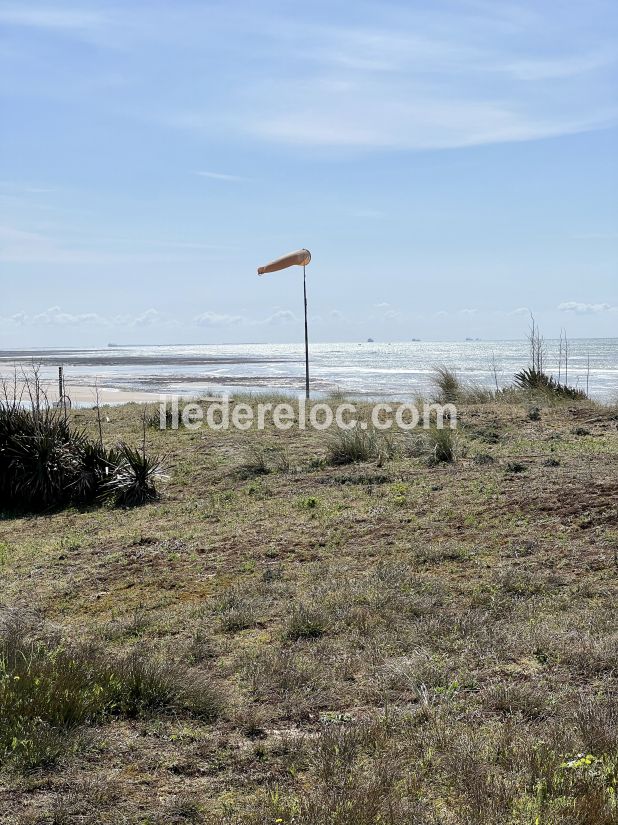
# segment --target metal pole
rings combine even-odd
[[[309,360],[308,337],[307,305],[306,274],[306,268],[303,264],[303,279],[304,301],[304,321],[305,343],[305,363],[306,371],[305,382],[306,398],[308,401],[310,397],[309,380]]]
[[[62,366],[58,366],[58,382],[59,402],[63,402],[62,401],[64,394],[63,368]]]

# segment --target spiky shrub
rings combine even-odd
[[[71,499],[76,503],[89,504],[105,498],[106,485],[115,475],[119,462],[119,453],[113,449],[108,449],[98,442],[92,442],[85,438],[76,442],[75,446],[73,475],[70,484]]]
[[[542,371],[535,368],[527,368],[514,375],[515,385],[520,389],[531,391],[541,392],[550,395],[575,400],[583,400],[587,398],[586,393],[582,390],[558,382],[553,376],[549,375]]]
[[[123,444],[117,449],[108,449],[98,442],[93,442],[82,432],[71,427],[62,411],[43,406],[29,410],[0,402],[0,511],[39,512],[72,504],[79,505],[98,503],[108,500],[122,507],[138,505],[157,498],[155,481],[159,473],[159,460]]]
[[[12,414],[12,409],[7,406],[0,403],[0,502],[4,502],[8,503],[11,492],[10,473],[11,459],[8,451],[9,441],[16,423],[15,418]]]
[[[103,484],[103,496],[112,500],[116,507],[130,507],[139,506],[157,500],[158,494],[155,484],[156,480],[160,475],[160,461],[158,457],[152,457],[137,449],[125,443],[121,443],[118,448],[110,479]]]
[[[47,408],[30,412],[19,408],[0,405],[0,485],[2,489],[4,502],[10,507],[29,509],[44,509],[66,503],[69,498],[68,488],[74,467],[73,455],[74,441],[69,425],[59,412]]]

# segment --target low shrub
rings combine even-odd
[[[71,427],[62,410],[43,406],[29,410],[0,401],[0,510],[19,512],[38,512],[70,505],[85,505],[110,501],[117,506],[134,506],[154,500],[157,496],[155,482],[160,473],[159,460],[125,444],[111,449],[89,439],[85,433]]]
[[[17,621],[7,620],[0,632],[0,766],[7,763],[25,770],[52,763],[72,746],[79,728],[112,715],[135,717],[148,710],[161,709],[183,709],[207,719],[215,718],[219,709],[219,699],[211,685],[203,679],[196,679],[178,664],[155,658],[141,651],[133,651],[123,656],[114,656],[92,644],[74,644],[33,639]]]
[[[246,479],[269,474],[271,471],[268,461],[266,451],[261,447],[252,446],[248,448],[246,459],[238,469],[238,473],[241,478]]]
[[[257,605],[254,596],[248,589],[237,586],[229,589],[224,595],[217,607],[220,618],[221,630],[233,633],[255,627],[257,620]]]
[[[320,637],[326,632],[329,622],[329,618],[325,609],[321,605],[317,604],[300,604],[294,607],[288,619],[285,634],[288,639],[296,641],[302,639],[311,639]]]

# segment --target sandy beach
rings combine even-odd
[[[83,385],[75,385],[66,383],[66,394],[70,400],[72,406],[87,407],[96,406],[98,393],[98,404],[103,405],[156,402],[160,394],[155,391],[125,390],[107,386]],[[28,382],[23,378],[15,382],[13,373],[5,370],[0,370],[0,398],[10,402],[14,400],[28,400]],[[52,405],[59,401],[58,381],[46,378],[41,380],[41,392]]]

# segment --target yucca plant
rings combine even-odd
[[[20,509],[45,509],[65,502],[68,497],[68,484],[72,474],[73,466],[72,454],[73,446],[71,431],[65,419],[55,411],[47,409],[32,412],[9,408],[4,411],[0,436],[0,451],[2,455],[0,468],[4,498],[8,505]]]
[[[146,456],[144,447],[139,451],[123,443],[118,449],[106,449],[101,442],[92,442],[86,434],[71,427],[62,411],[42,405],[29,410],[4,402],[0,402],[0,510],[20,512],[39,512],[71,504],[80,505],[110,500],[119,506],[127,507],[141,504],[156,499],[155,479],[159,474],[159,459]]]
[[[77,447],[75,454],[75,460],[72,479],[70,483],[70,492],[72,500],[76,503],[87,504],[94,503],[97,499],[105,498],[105,485],[112,480],[120,462],[120,457],[118,451],[106,448],[99,442],[94,442],[84,439]]]
[[[514,381],[518,388],[531,391],[538,391],[558,396],[575,400],[582,400],[587,397],[585,391],[558,382],[554,377],[534,367],[528,367],[515,374]]]
[[[159,497],[154,483],[161,475],[160,461],[158,457],[150,457],[142,450],[136,449],[125,443],[120,443],[116,455],[116,462],[110,477],[102,486],[103,496],[112,500],[117,507],[130,507],[137,506],[154,501]]]

